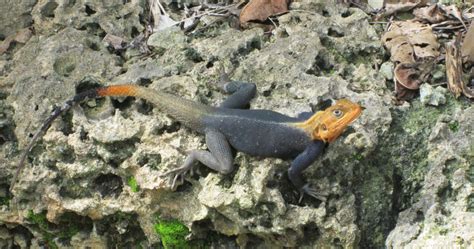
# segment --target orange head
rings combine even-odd
[[[333,142],[344,130],[351,122],[358,118],[362,111],[362,107],[358,104],[346,99],[340,99],[335,102],[335,104],[322,111],[315,113],[312,117],[305,121],[300,123],[296,123],[296,126],[305,130],[310,135],[313,140],[320,140],[326,142]]]

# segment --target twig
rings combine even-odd
[[[219,9],[217,9],[209,11],[203,12],[205,13],[198,14],[194,16],[183,19],[182,20],[177,22],[177,24],[180,24],[187,21],[192,19],[201,17],[206,15],[215,14],[223,14],[225,10],[226,11],[229,10],[229,9],[238,5],[238,3],[236,4],[234,4],[222,7]]]
[[[369,24],[387,24],[390,22],[386,21],[376,21],[372,22],[369,22]]]

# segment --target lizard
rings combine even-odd
[[[48,130],[54,120],[77,104],[89,99],[101,98],[108,96],[114,97],[125,96],[137,97],[153,103],[158,109],[171,116],[188,128],[204,135],[208,150],[194,150],[189,152],[182,166],[164,173],[160,176],[170,176],[171,188],[175,188],[176,180],[191,171],[197,161],[222,174],[229,174],[234,170],[232,149],[254,156],[293,159],[288,171],[288,178],[300,193],[300,201],[305,193],[322,201],[326,199],[325,195],[319,193],[305,182],[301,172],[311,165],[323,152],[327,144],[332,142],[341,135],[345,128],[361,114],[362,106],[347,99],[332,100],[323,102],[324,108],[316,112],[304,112],[296,117],[291,117],[271,110],[255,109],[244,109],[256,94],[256,84],[238,81],[230,81],[222,86],[225,93],[232,94],[217,107],[209,106],[170,94],[134,84],[113,85],[91,89],[77,94],[62,105],[54,108],[51,114],[41,125],[28,144],[21,157],[10,187],[12,189],[23,166],[36,141]]]

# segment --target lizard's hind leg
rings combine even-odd
[[[208,147],[209,151],[203,150],[194,150],[189,153],[182,167],[166,172],[160,176],[165,176],[169,175],[172,176],[172,181],[171,188],[174,189],[176,188],[176,182],[179,178],[183,179],[183,176],[194,167],[196,161],[198,161],[210,168],[219,172],[223,174],[227,174],[233,171],[233,157],[230,145],[228,144],[227,140],[223,134],[215,130],[205,130],[206,139],[206,143]]]
[[[230,81],[222,86],[223,91],[231,95],[225,100],[220,104],[220,107],[227,108],[238,109],[242,109],[246,107],[249,103],[251,99],[255,96],[256,92],[256,85],[253,83],[249,83],[237,81]]]

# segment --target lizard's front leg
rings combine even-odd
[[[227,174],[233,172],[233,157],[231,148],[227,141],[226,137],[217,130],[209,129],[205,131],[206,143],[209,151],[203,150],[194,150],[189,153],[182,167],[167,172],[161,175],[163,176],[168,175],[174,175],[171,187],[174,190],[176,186],[176,182],[179,177],[183,177],[183,175],[194,167],[196,161],[198,161],[210,168],[219,172],[223,174]]]
[[[289,179],[300,192],[301,193],[300,202],[304,193],[309,195],[322,201],[326,201],[326,196],[309,187],[309,185],[303,180],[302,172],[313,163],[320,154],[324,151],[325,145],[323,141],[316,140],[311,143],[308,147],[293,160],[289,169],[288,172]]]

